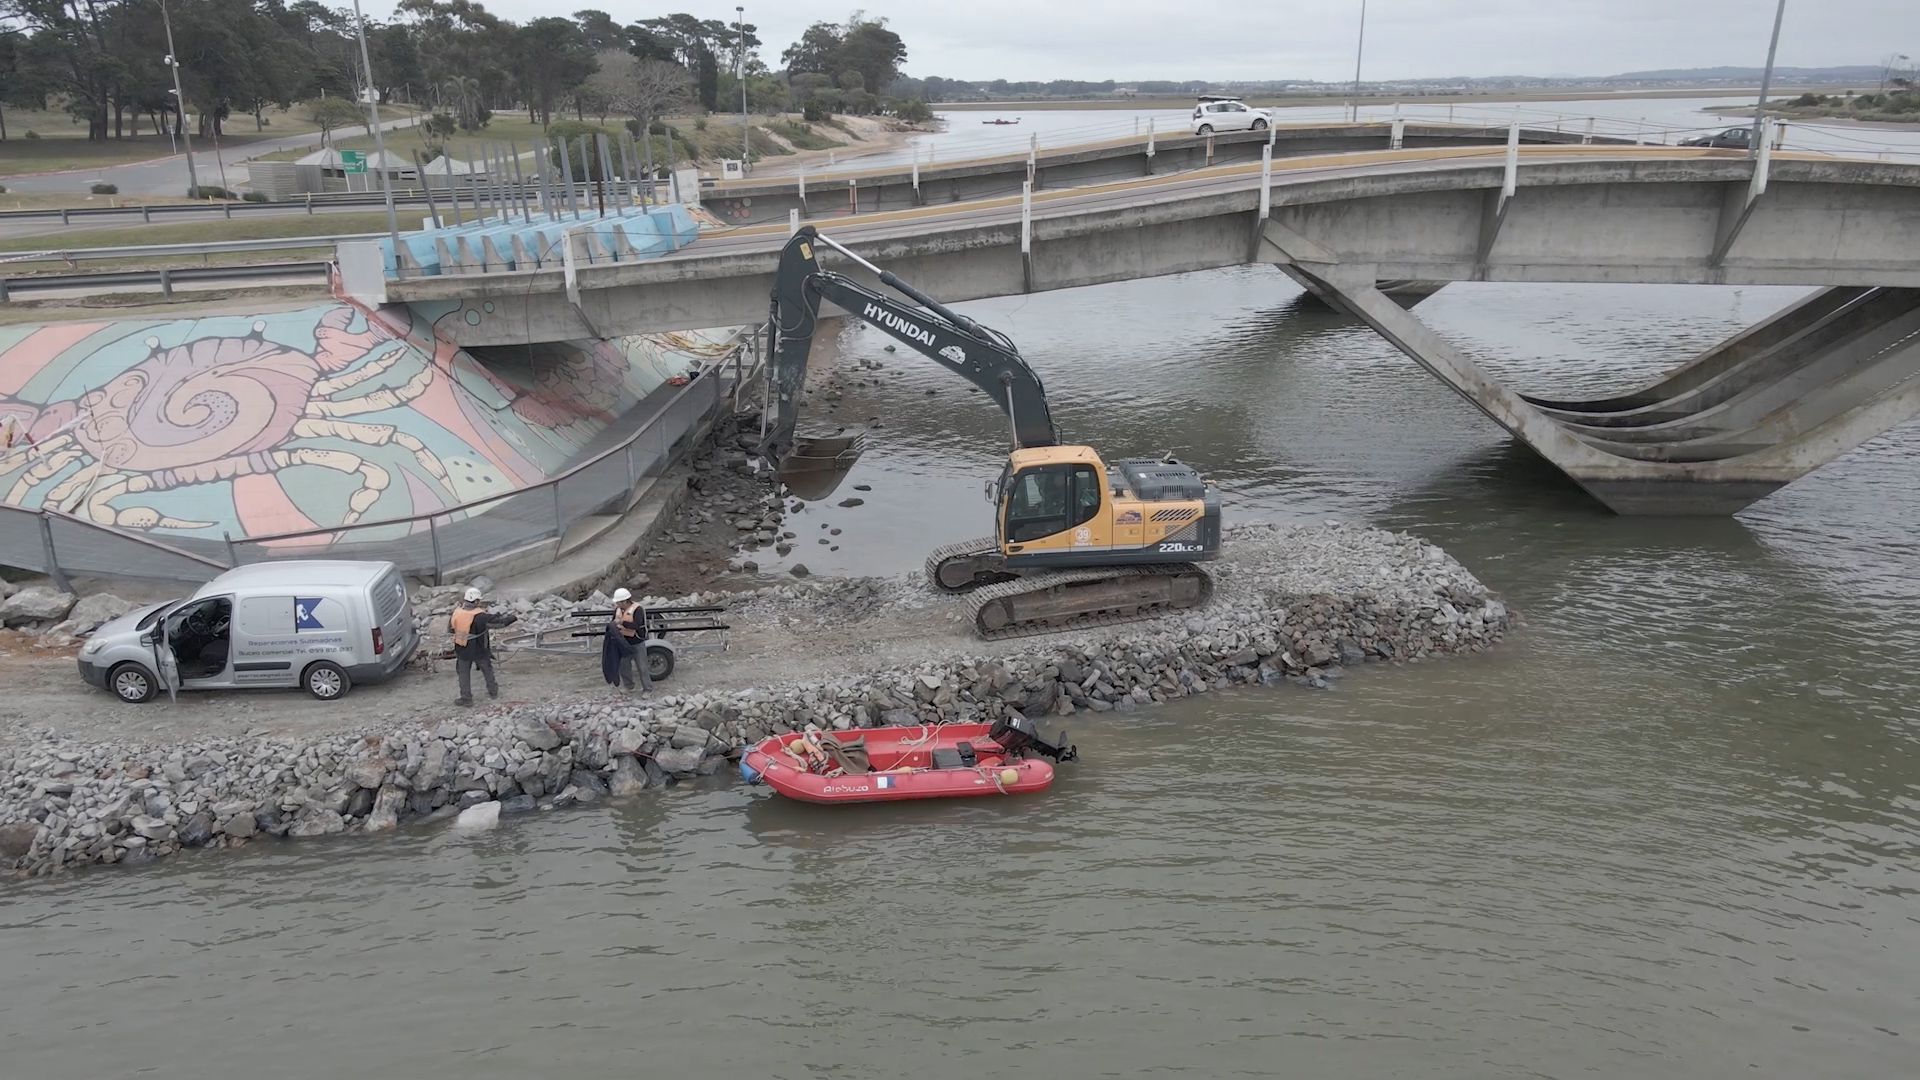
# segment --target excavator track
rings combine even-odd
[[[1123,624],[1200,606],[1212,598],[1213,579],[1196,565],[1188,563],[1041,571],[976,589],[967,595],[968,613],[982,639],[1000,640]]]
[[[989,536],[944,546],[933,551],[926,560],[924,569],[929,584],[938,591],[948,593],[964,593],[988,585],[1017,579],[1018,575],[1001,569],[1001,554],[997,538]],[[960,564],[969,564],[970,577],[961,584],[951,585],[942,579],[943,567],[951,578]]]

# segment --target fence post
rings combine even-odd
[[[553,511],[556,523],[555,532],[556,537],[563,536],[567,524],[562,520],[560,483],[556,482],[552,484],[553,498]]]
[[[1025,291],[1032,292],[1033,280],[1033,268],[1031,250],[1032,222],[1032,182],[1023,183],[1021,211],[1021,250]]]
[[[163,297],[171,299],[173,295],[173,291],[171,279],[171,272],[169,268],[162,268],[159,272],[159,280]]]
[[[40,515],[40,528],[44,555],[47,565],[47,573],[61,591],[72,595],[75,591],[70,582],[59,567],[51,527],[51,517],[44,509]]]
[[[791,208],[789,212],[789,236],[797,234],[800,224],[800,210],[797,208]]]
[[[223,531],[223,539],[229,569],[239,565],[237,559],[231,536],[229,532]]]
[[[62,208],[60,212],[63,227],[70,224],[69,210],[66,208]]]
[[[1262,157],[1259,208],[1259,221],[1264,222],[1270,217],[1271,172],[1272,160],[1272,146],[1262,148]]]
[[[0,303],[8,302],[10,300],[6,279],[0,276]]]
[[[1516,115],[1509,129],[1505,160],[1505,170],[1501,198],[1502,202],[1514,196],[1517,185],[1517,176],[1518,154],[1520,142],[1520,122]]]
[[[151,224],[151,210],[150,206],[143,205],[142,208],[143,222]]]
[[[433,563],[434,584],[438,586],[444,584],[442,569],[442,557],[440,541],[434,516],[429,516],[428,520]]]

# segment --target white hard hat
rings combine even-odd
[[[624,602],[630,600],[632,595],[628,589],[624,588],[618,588],[612,595],[613,602],[618,603]]]
[[[464,599],[467,602],[476,602],[482,599],[482,591],[476,587],[470,587],[465,590]]]

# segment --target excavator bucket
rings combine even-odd
[[[867,446],[868,432],[864,427],[842,427],[830,433],[814,434],[795,433],[791,450],[780,458],[777,464],[779,478],[794,497],[807,501],[819,501],[829,497],[845,479]]]

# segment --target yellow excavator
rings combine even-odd
[[[996,508],[995,535],[938,549],[926,561],[927,578],[941,592],[964,593],[975,628],[984,638],[995,639],[1127,621],[1202,604],[1211,596],[1212,580],[1196,563],[1217,559],[1220,551],[1220,505],[1214,485],[1175,458],[1105,460],[1089,446],[1062,444],[1040,380],[1006,336],[952,310],[806,225],[793,234],[781,254],[771,300],[768,348],[771,400],[759,453],[799,497],[819,500],[832,492],[863,445],[864,433],[815,440],[796,435],[806,369],[821,304],[829,301],[977,386],[1002,408],[1010,419],[1013,450],[987,496]],[[826,246],[869,271],[911,305],[820,266],[818,252]]]

